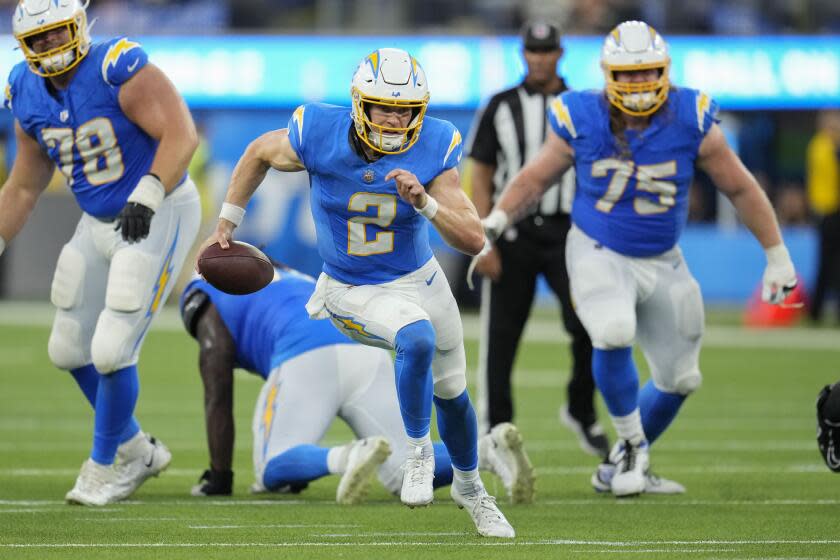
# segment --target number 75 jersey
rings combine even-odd
[[[577,186],[572,209],[572,218],[575,225],[596,241],[621,254],[638,257],[658,255],[672,248],[677,242],[687,219],[688,207],[688,193],[694,174],[695,163],[701,142],[716,121],[717,103],[705,94],[693,89],[671,87],[667,103],[654,114],[645,130],[624,130],[626,145],[622,147],[610,128],[610,106],[602,91],[595,90],[567,92],[555,99],[549,107],[548,116],[552,129],[574,149]]]
[[[121,86],[147,64],[149,58],[139,44],[123,37],[92,45],[86,57],[79,65],[67,89],[58,91],[48,87],[47,80],[32,73],[24,62],[17,64],[10,73],[5,102],[25,132],[37,141],[62,172],[83,211],[98,218],[111,218],[119,213],[137,182],[149,171],[158,143],[124,115],[118,97]]]

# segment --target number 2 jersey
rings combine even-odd
[[[157,142],[126,117],[118,102],[120,87],[148,63],[148,56],[139,44],[123,37],[105,42],[92,44],[87,55],[79,64],[67,90],[49,89],[47,79],[32,73],[25,62],[18,63],[10,72],[5,103],[26,133],[37,141],[66,177],[70,188],[83,211],[98,218],[112,218],[118,214],[141,177],[149,171],[157,148]]]
[[[417,270],[432,257],[428,234],[428,221],[398,195],[394,180],[384,181],[389,172],[397,168],[413,172],[421,184],[428,186],[435,177],[459,164],[462,152],[461,135],[451,123],[425,116],[417,142],[406,152],[384,156],[373,162],[368,162],[354,150],[350,140],[352,121],[350,108],[319,104],[307,104],[297,108],[289,123],[289,137],[292,146],[309,174],[311,211],[316,225],[319,253],[324,262],[324,272],[339,281],[354,285],[385,283]]]
[[[718,104],[705,94],[693,89],[671,87],[667,102],[651,117],[649,126],[644,130],[624,130],[626,145],[623,149],[610,127],[610,105],[602,91],[596,90],[566,92],[553,101],[548,111],[549,119],[552,129],[574,149],[577,187],[572,208],[572,219],[575,225],[596,241],[621,254],[638,257],[658,255],[672,248],[677,242],[687,219],[689,190],[700,145],[716,120]]]

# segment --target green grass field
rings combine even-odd
[[[686,484],[689,493],[678,497],[644,497],[620,501],[593,493],[588,482],[596,461],[580,452],[572,436],[556,422],[569,364],[567,347],[559,338],[559,323],[542,314],[521,350],[516,375],[517,420],[538,473],[538,498],[534,506],[502,506],[518,533],[513,543],[477,538],[467,514],[456,508],[443,488],[431,508],[409,510],[378,486],[364,506],[339,508],[333,501],[337,479],[321,479],[300,496],[250,496],[250,416],[260,384],[256,377],[237,373],[236,410],[239,434],[235,466],[235,496],[225,499],[192,498],[188,492],[207,462],[195,343],[178,330],[174,318],[150,333],[141,360],[141,394],[137,414],[145,430],[161,438],[174,451],[173,465],[158,479],[151,480],[129,501],[98,510],[67,506],[62,502],[90,448],[92,413],[69,375],[52,368],[45,353],[49,329],[28,313],[1,308],[0,319],[0,558],[347,558],[448,557],[471,558],[821,558],[840,556],[840,479],[825,469],[815,447],[814,399],[822,385],[840,379],[840,332],[824,329],[798,329],[781,332],[749,332],[730,325],[710,325],[701,359],[705,386],[689,400],[671,430],[652,448],[655,471]],[[335,424],[326,441],[340,443],[350,436],[346,426]],[[485,475],[489,490],[503,494],[499,481]],[[468,337],[468,354],[473,364],[476,353],[475,336]],[[475,335],[474,318],[468,318],[467,333]]]

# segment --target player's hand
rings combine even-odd
[[[475,269],[481,275],[490,279],[494,282],[496,282],[501,278],[502,272],[502,263],[500,254],[497,248],[494,245],[489,252],[478,258]]]
[[[491,242],[495,242],[505,230],[509,224],[509,219],[506,213],[499,209],[492,210],[488,216],[481,220],[481,222],[487,237]]]
[[[200,246],[196,254],[196,261],[194,267],[196,272],[200,273],[198,265],[198,260],[206,248],[214,244],[218,243],[222,249],[228,249],[233,238],[233,232],[235,225],[231,222],[225,219],[219,219],[216,230]]]
[[[212,468],[204,471],[197,484],[191,488],[191,496],[201,496],[232,495],[233,471],[217,471]]]
[[[395,180],[398,194],[404,200],[416,208],[424,208],[427,203],[427,196],[425,188],[413,173],[402,169],[397,168],[388,173],[384,181]]]
[[[142,204],[133,202],[128,202],[121,211],[116,220],[115,231],[120,230],[123,240],[129,243],[136,243],[147,237],[149,233],[152,219],[155,211]]]
[[[787,297],[795,288],[797,284],[796,272],[787,249],[783,244],[766,249],[767,263],[762,282],[762,301],[776,305],[782,304]]]

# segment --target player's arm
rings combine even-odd
[[[574,164],[574,150],[567,142],[549,128],[546,140],[536,156],[517,173],[503,191],[489,215],[482,222],[490,240],[495,240],[509,224],[515,222],[532,205],[537,202],[551,185]]]
[[[232,175],[216,230],[201,246],[198,253],[199,257],[205,248],[218,242],[222,248],[228,248],[234,229],[240,224],[244,214],[244,209],[253,194],[264,179],[269,169],[290,172],[301,171],[306,169],[290,143],[288,129],[284,128],[266,133],[251,142],[237,164]]]
[[[148,173],[141,178],[129,197],[117,220],[117,229],[121,229],[123,239],[131,243],[139,241],[148,236],[152,218],[166,195],[179,184],[198,145],[198,136],[188,108],[174,86],[160,69],[151,64],[146,64],[121,86],[118,98],[120,107],[126,116],[158,143],[154,158]]]
[[[200,347],[199,362],[200,372],[204,388],[205,418],[211,469],[211,482],[215,473],[216,478],[224,478],[224,473],[232,473],[232,461],[235,432],[233,412],[233,372],[235,364],[235,344],[233,339],[215,307],[211,302],[203,312],[196,325],[196,338]]]
[[[796,285],[796,274],[788,252],[784,244],[774,211],[767,197],[754,177],[746,168],[729,146],[722,131],[718,125],[714,123],[699,147],[697,166],[708,174],[719,190],[731,200],[744,224],[748,227],[765,250],[768,264],[764,276],[763,299],[772,303],[781,303],[785,297]]]
[[[37,141],[28,135],[15,120],[15,132],[17,151],[11,172],[0,191],[0,255],[5,249],[6,243],[10,242],[20,231],[28,219],[39,197],[47,186],[54,172],[54,164],[47,154],[43,151]]]
[[[385,181],[393,180],[396,182],[398,194],[405,200],[414,206],[416,210],[430,220],[447,244],[459,251],[471,255],[479,254],[484,244],[484,237],[479,216],[474,206],[461,188],[459,175],[457,169],[451,168],[441,173],[431,181],[427,188],[420,184],[416,176],[411,172],[401,169],[394,169],[386,175]]]

